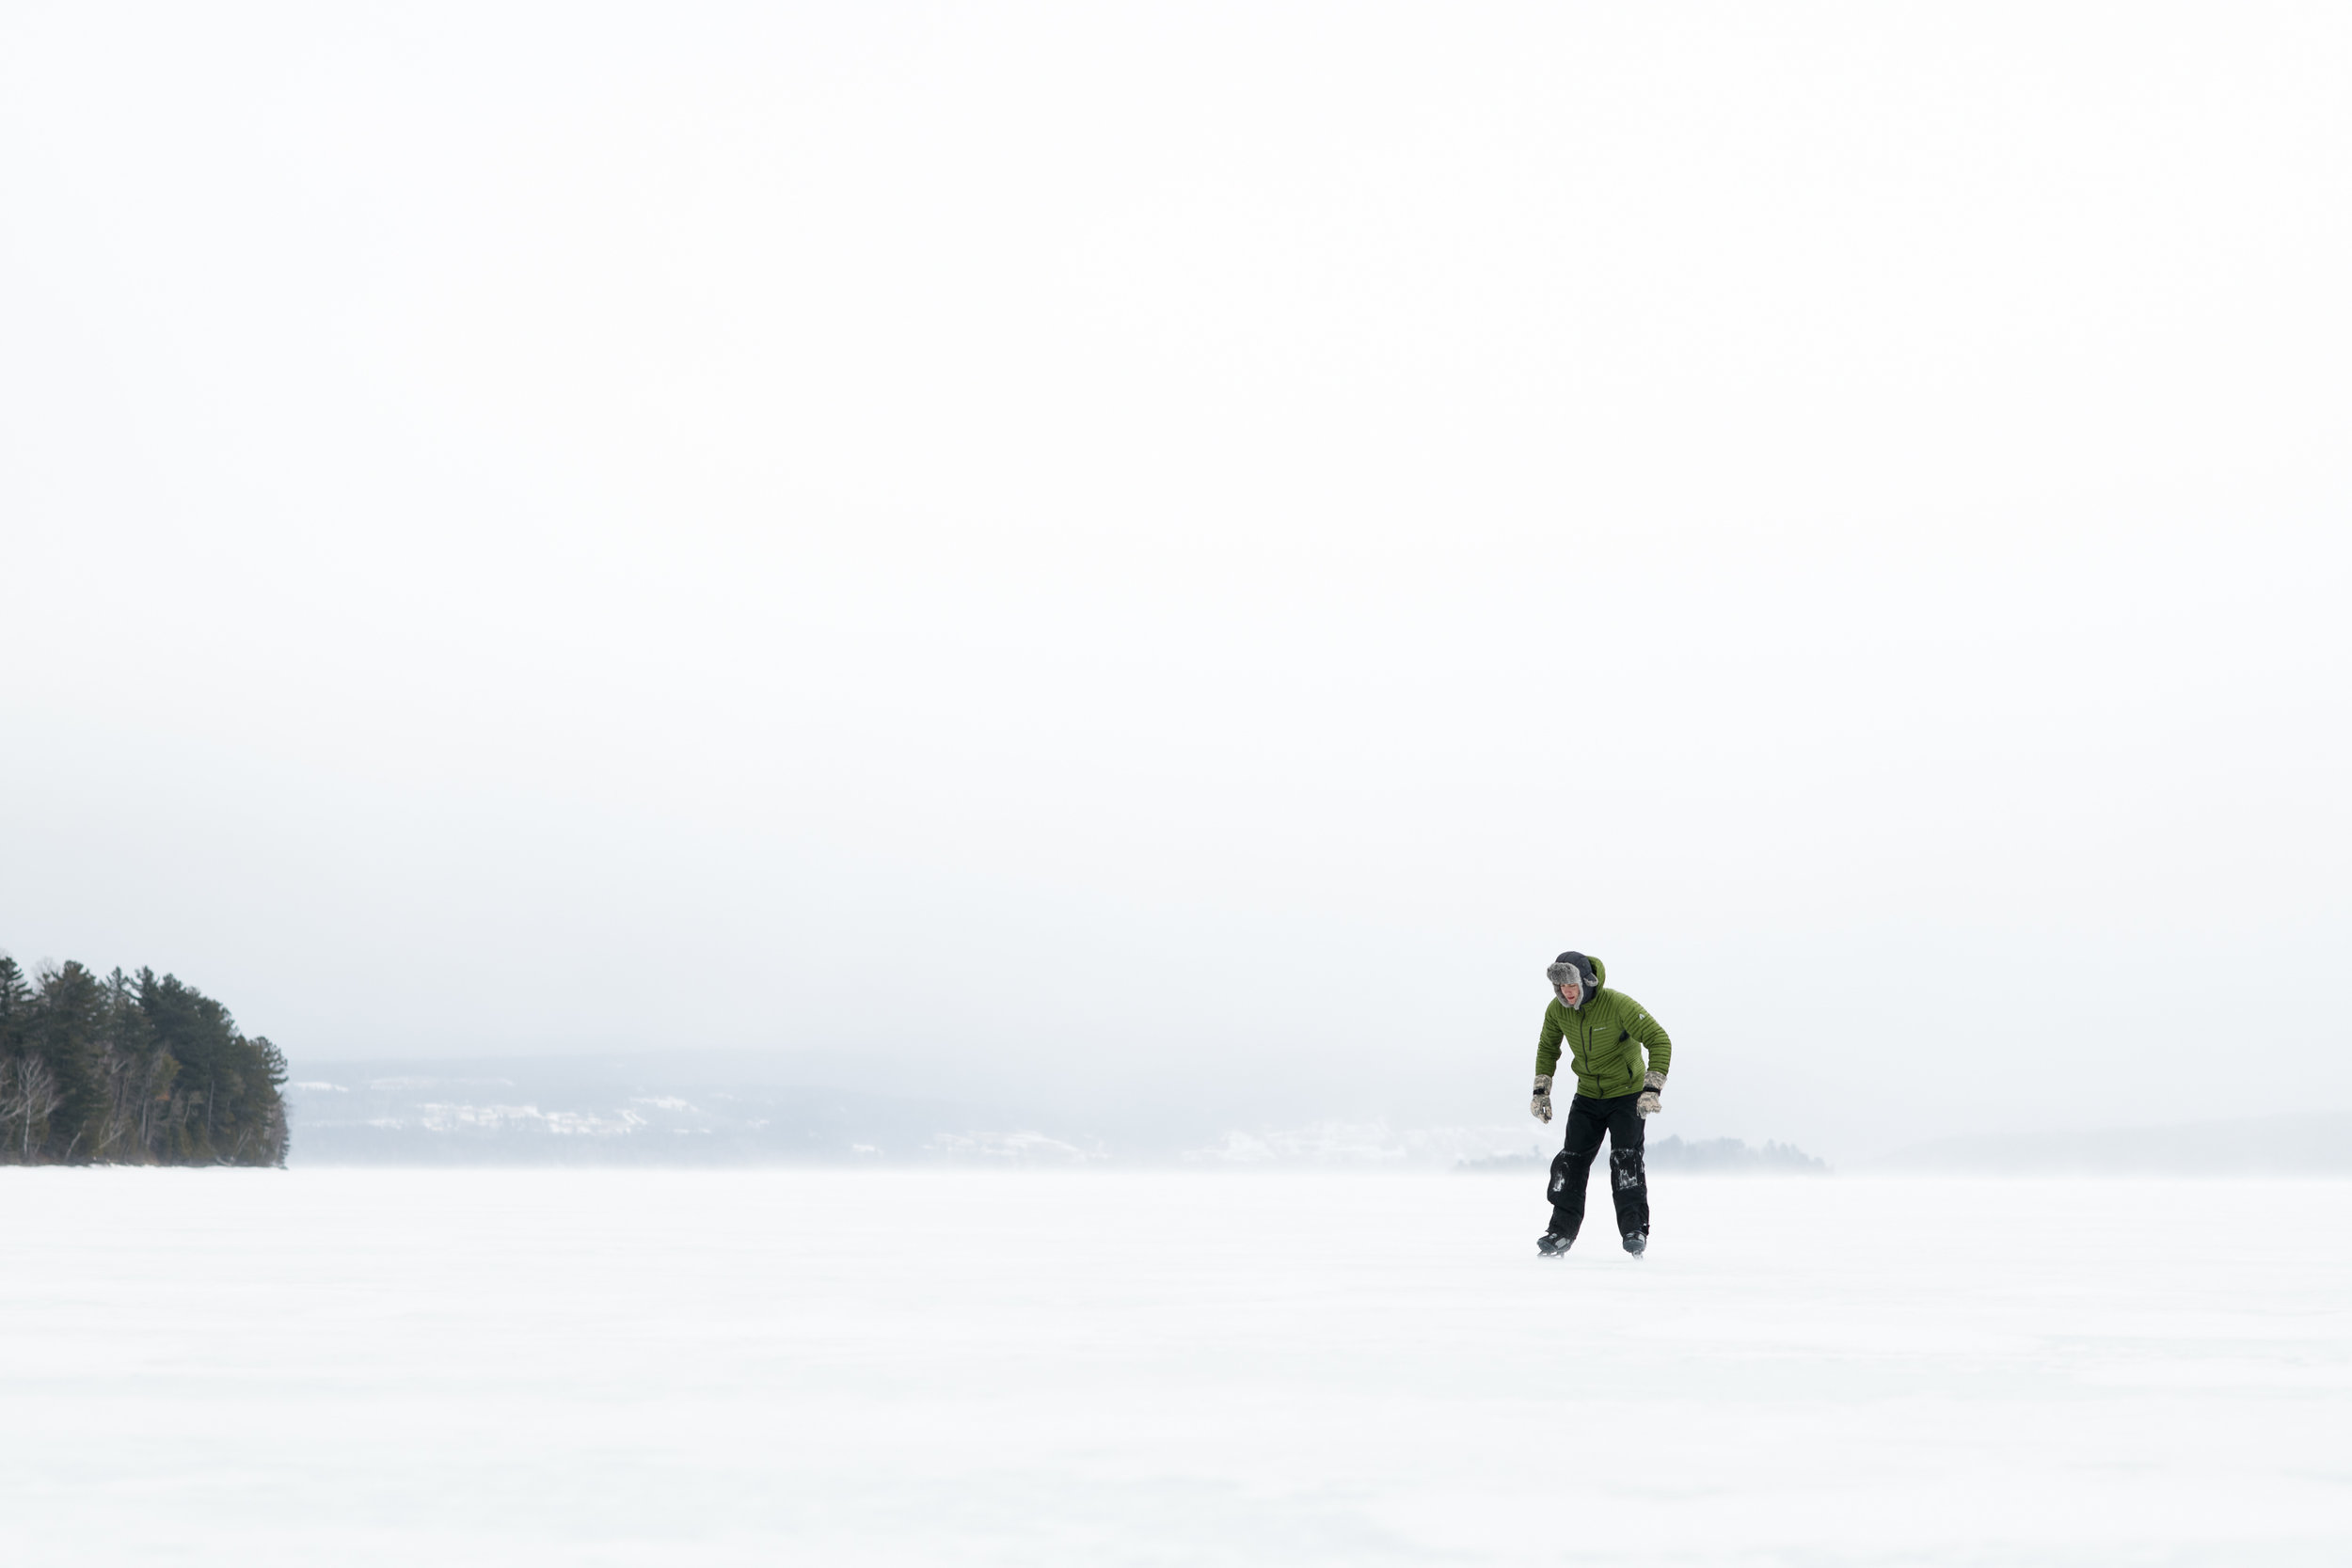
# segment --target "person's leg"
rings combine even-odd
[[[1580,1095],[1572,1098],[1567,1114],[1563,1151],[1551,1162],[1548,1192],[1553,1207],[1549,1233],[1574,1240],[1582,1221],[1590,1168],[1602,1142],[1606,1122],[1600,1102]]]
[[[1644,1121],[1635,1106],[1639,1096],[1629,1095],[1604,1101],[1610,1136],[1612,1193],[1620,1237],[1631,1252],[1645,1247],[1650,1223],[1644,1156]]]

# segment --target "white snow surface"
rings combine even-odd
[[[1536,1260],[1540,1175],[304,1169],[281,1172],[1,1169],[0,1503],[12,1563],[914,1563],[2266,1564],[2352,1562],[2352,1182],[1691,1178],[1659,1186],[1653,1256],[1621,1255],[1596,1180],[1594,1228],[1566,1260]]]

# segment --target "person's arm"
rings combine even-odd
[[[1637,1003],[1631,1003],[1633,1017],[1626,1026],[1628,1031],[1644,1048],[1646,1054],[1648,1071],[1661,1079],[1670,1069],[1672,1043],[1667,1032]]]
[[[1564,1032],[1553,1017],[1550,1008],[1547,1006],[1539,1037],[1534,1072],[1540,1077],[1549,1077],[1554,1072],[1561,1054]]]
[[[1637,1110],[1643,1117],[1659,1114],[1662,1108],[1661,1098],[1672,1057],[1672,1042],[1666,1032],[1640,1005],[1628,998],[1633,1016],[1626,1026],[1628,1033],[1645,1050],[1647,1065],[1643,1088],[1637,1101]]]
[[[1538,1120],[1547,1123],[1551,1119],[1550,1086],[1561,1051],[1563,1033],[1547,1006],[1539,1039],[1531,1112]]]

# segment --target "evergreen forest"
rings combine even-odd
[[[30,979],[13,960],[0,954],[0,1164],[283,1164],[289,1137],[280,1087],[286,1077],[283,1056],[267,1038],[242,1035],[226,1006],[169,975],[117,971],[103,977],[76,962],[42,966]]]

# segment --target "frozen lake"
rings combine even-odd
[[[1534,1259],[1541,1176],[6,1170],[0,1172],[0,1509],[13,1563],[1349,1563],[2321,1565],[2352,1561],[2352,1183],[1659,1179],[1653,1255],[1635,1263],[1600,1233],[1561,1263]]]

